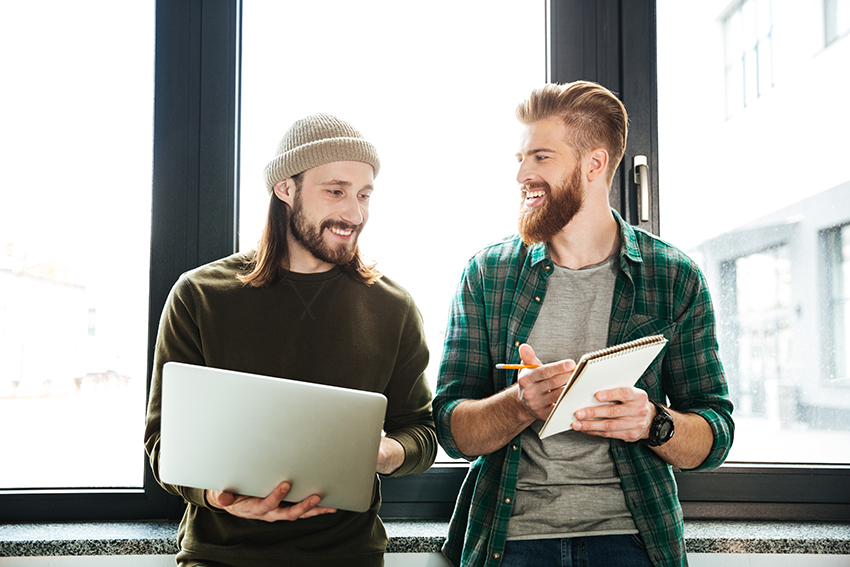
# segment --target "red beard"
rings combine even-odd
[[[525,186],[526,190],[534,190],[541,187],[546,190],[545,202],[539,207],[527,207],[521,204],[518,221],[519,232],[525,244],[546,243],[552,240],[556,234],[567,225],[582,208],[584,199],[584,193],[581,183],[581,168],[577,165],[563,180],[554,187],[545,182]],[[525,191],[521,199],[525,202]]]

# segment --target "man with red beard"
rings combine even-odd
[[[686,566],[682,516],[672,469],[692,470],[719,467],[730,450],[734,428],[728,391],[716,341],[714,315],[705,279],[692,261],[676,248],[624,222],[609,204],[609,188],[626,146],[627,114],[614,94],[597,84],[582,81],[537,89],[516,110],[523,127],[518,154],[521,199],[518,235],[496,242],[475,255],[466,267],[452,307],[433,409],[439,441],[449,455],[473,461],[461,490],[443,551],[456,566]],[[572,429],[543,439],[537,435],[582,354],[657,333],[668,338],[667,346],[634,386],[597,392],[598,401],[615,403],[577,410]],[[516,372],[494,369],[499,362],[539,365]]]
[[[436,456],[436,440],[430,405],[431,393],[424,374],[429,358],[421,317],[410,295],[364,260],[356,242],[368,218],[370,200],[380,165],[376,149],[349,124],[325,113],[298,120],[282,138],[275,157],[264,170],[270,201],[266,227],[255,251],[233,255],[183,274],[174,286],[161,316],[144,441],[154,473],[159,480],[162,367],[168,360],[383,393],[388,401],[376,473],[394,476],[427,471]],[[380,493],[377,474],[371,508],[365,514],[325,508],[316,494],[294,504],[283,501],[292,486],[282,482],[266,499],[161,483],[167,491],[182,496],[188,505],[179,529],[178,565],[232,566],[299,565],[381,566],[388,539],[379,517]]]

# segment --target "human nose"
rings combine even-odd
[[[361,225],[365,220],[365,213],[364,208],[357,195],[354,195],[347,198],[344,202],[344,207],[341,212],[341,218],[346,222],[355,225]]]
[[[521,184],[525,184],[532,180],[533,175],[529,164],[529,160],[522,158],[519,162],[516,178],[517,183]]]

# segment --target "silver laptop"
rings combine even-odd
[[[382,394],[173,362],[168,362],[163,367],[160,470],[160,479],[169,484],[233,492],[250,496],[267,497],[281,481],[290,481],[291,489],[286,498],[287,502],[298,502],[315,493],[322,497],[321,506],[361,512],[370,509],[380,441],[387,401]]]

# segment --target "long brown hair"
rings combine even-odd
[[[247,273],[236,275],[243,284],[253,287],[267,287],[272,286],[285,279],[288,271],[289,261],[288,235],[291,211],[289,206],[281,200],[271,191],[267,220],[255,252],[246,265]],[[370,286],[383,275],[375,269],[375,263],[367,263],[361,253],[358,245],[351,261],[339,267],[357,281]],[[297,191],[301,190],[303,179],[303,172],[292,176]]]

